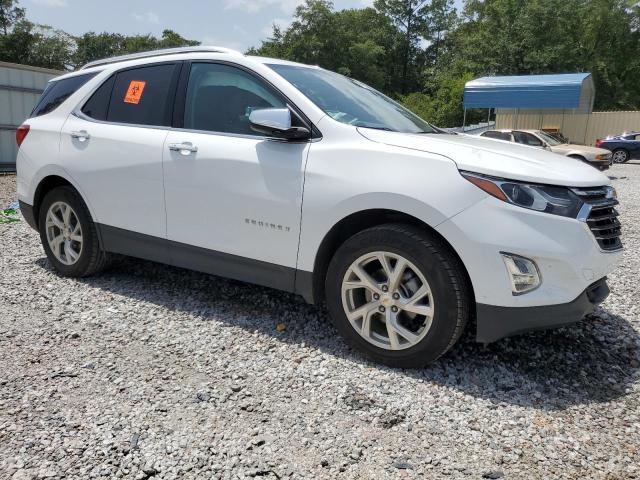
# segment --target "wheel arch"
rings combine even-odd
[[[586,157],[583,155],[579,153],[575,152],[570,152],[572,153],[567,154],[567,157],[576,159],[584,162],[587,161]]]
[[[349,238],[359,232],[372,227],[389,223],[402,223],[415,226],[439,238],[442,242],[458,260],[468,283],[469,290],[473,297],[472,305],[475,305],[475,296],[469,274],[459,255],[451,243],[432,227],[422,220],[409,214],[395,210],[377,208],[358,211],[350,214],[339,221],[326,233],[320,244],[315,257],[313,271],[309,277],[300,283],[305,283],[302,294],[309,303],[321,303],[324,299],[324,282],[330,262],[338,248]]]
[[[35,190],[33,198],[33,212],[36,225],[38,227],[40,212],[40,207],[44,198],[49,191],[61,186],[69,186],[75,190],[82,197],[81,193],[78,190],[68,179],[57,174],[52,174],[44,177],[40,180]]]

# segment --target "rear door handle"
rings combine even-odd
[[[81,130],[79,131],[74,131],[70,132],[71,137],[77,139],[81,142],[83,142],[89,139],[90,137],[89,133],[85,130]]]
[[[197,146],[194,145],[190,142],[184,142],[182,143],[170,143],[168,146],[169,150],[178,152],[182,155],[188,156],[192,153],[196,153],[198,150]]]

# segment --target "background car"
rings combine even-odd
[[[614,163],[624,163],[631,159],[640,159],[640,132],[629,132],[616,136],[608,137],[605,139],[597,139],[595,145],[597,147],[609,150],[612,152],[612,158]]]
[[[600,148],[575,144],[565,143],[553,136],[541,130],[516,130],[505,129],[501,130],[488,130],[480,134],[479,136],[518,143],[526,145],[543,148],[556,153],[583,161],[601,170],[607,170],[612,162],[612,154],[607,150]]]

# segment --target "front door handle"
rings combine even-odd
[[[194,145],[190,142],[184,142],[182,143],[170,143],[168,146],[169,150],[178,152],[182,155],[188,156],[192,153],[196,153],[198,150],[197,146]]]
[[[80,141],[81,142],[83,142],[89,139],[90,137],[89,133],[85,130],[81,130],[79,131],[74,131],[70,132],[71,137]]]

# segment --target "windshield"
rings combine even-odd
[[[267,65],[293,85],[328,115],[340,122],[355,126],[409,133],[437,133],[441,132],[396,102],[381,93],[362,83],[333,72],[321,69],[278,64]]]
[[[551,146],[556,146],[561,144],[563,143],[556,138],[542,131],[537,131],[538,135]]]

